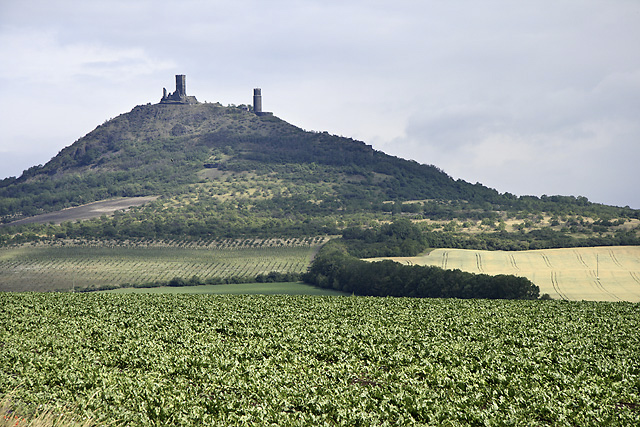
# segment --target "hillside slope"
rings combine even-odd
[[[0,192],[3,197],[0,214],[3,218],[29,215],[107,197],[160,194],[174,194],[184,191],[184,184],[193,184],[199,180],[197,173],[206,167],[237,171],[263,171],[268,167],[286,164],[318,164],[328,166],[351,167],[346,173],[358,174],[353,168],[362,167],[362,172],[378,173],[377,183],[389,181],[385,174],[419,175],[430,187],[421,191],[422,195],[451,197],[456,196],[460,186],[447,176],[433,167],[422,166],[385,155],[360,142],[328,135],[306,132],[272,116],[257,116],[240,108],[224,107],[217,104],[179,105],[142,105],[107,122],[63,150],[43,166],[32,167],[19,178],[3,180]],[[397,187],[388,182],[387,188]]]
[[[453,179],[436,167],[390,156],[356,140],[323,133],[305,131],[274,116],[258,116],[245,109],[206,103],[193,105],[142,105],[105,123],[63,150],[44,165],[30,168],[20,177],[0,181],[0,222],[7,223],[18,219],[112,197],[162,196],[154,202],[110,218],[105,217],[78,224],[63,224],[58,229],[50,225],[18,229],[20,234],[77,237],[161,238],[167,236],[197,238],[279,235],[310,235],[338,233],[345,225],[366,225],[385,220],[396,214],[437,221],[473,221],[477,231],[483,231],[482,221],[489,220],[486,231],[509,217],[540,224],[539,218],[557,216],[557,231],[574,221],[578,224],[572,232],[593,234],[593,224],[600,220],[601,233],[616,234],[628,220],[640,217],[638,211],[592,204],[580,197],[518,197],[475,184]],[[4,235],[16,232],[3,230]]]

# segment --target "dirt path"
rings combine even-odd
[[[95,202],[80,206],[69,208],[54,212],[44,214],[22,219],[6,224],[0,224],[0,227],[4,226],[37,223],[51,223],[58,224],[68,221],[84,220],[112,214],[116,211],[126,209],[135,206],[139,206],[155,200],[160,196],[145,196],[143,197],[135,197],[111,199]]]

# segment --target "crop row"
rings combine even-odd
[[[301,246],[248,247],[222,249],[167,247],[77,246],[51,247],[26,245],[22,247],[0,249],[0,290],[24,291],[70,290],[111,285],[131,284],[170,280],[176,277],[187,279],[196,276],[203,280],[212,278],[251,277],[271,272],[292,273],[303,273],[307,268],[315,247]]]
[[[48,241],[34,242],[30,244],[31,246],[62,247],[77,247],[81,248],[90,247],[130,247],[135,248],[150,247],[173,248],[206,249],[235,249],[258,248],[293,247],[307,247],[316,246],[324,243],[329,239],[323,235],[316,237],[292,238],[279,238],[261,239],[257,238],[239,239],[210,239],[188,240],[167,239],[161,240],[151,240],[143,239],[122,241],[105,239],[97,240],[59,239]],[[19,245],[12,245],[14,248]]]
[[[341,297],[66,294],[4,294],[0,294],[0,394],[14,392],[15,398],[33,407],[54,401],[105,421],[139,426],[274,425],[636,425],[640,424],[640,312],[637,304],[552,301],[508,301]]]

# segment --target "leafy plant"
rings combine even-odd
[[[551,301],[462,300],[345,297],[57,294],[1,294],[0,299],[0,394],[15,390],[14,398],[33,407],[55,401],[105,421],[140,426],[165,425],[187,426],[255,424],[274,425],[473,425],[478,424],[618,426],[640,424],[638,384],[640,377],[637,361],[640,356],[639,313],[637,304]]]

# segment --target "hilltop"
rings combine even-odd
[[[203,239],[221,237],[315,236],[340,233],[346,226],[372,227],[400,216],[420,221],[425,230],[442,233],[431,244],[486,248],[510,246],[510,249],[529,249],[534,240],[552,246],[637,243],[640,211],[590,203],[586,198],[569,196],[518,196],[452,178],[437,167],[390,156],[360,141],[323,132],[308,132],[271,114],[256,114],[247,106],[223,106],[217,103],[175,104],[144,104],[101,125],[60,152],[46,164],[30,168],[19,177],[0,181],[0,221],[4,223],[91,202],[119,197],[160,196],[157,200],[140,207],[80,223],[46,224],[2,228],[0,238],[10,242],[38,238],[171,238]]]
[[[218,104],[178,105],[155,104],[135,107],[132,111],[110,120],[63,150],[45,165],[32,167],[16,180],[4,180],[3,190],[19,198],[37,195],[42,210],[51,201],[68,205],[79,202],[98,200],[104,196],[132,196],[175,193],[178,187],[216,177],[216,172],[285,172],[277,169],[283,165],[306,165],[313,175],[319,165],[324,172],[337,167],[342,174],[352,176],[345,181],[369,184],[368,180],[380,185],[387,198],[460,198],[468,187],[465,182],[456,182],[433,166],[427,166],[391,157],[361,142],[324,133],[308,132],[287,123],[274,116],[258,116],[240,107],[224,107]],[[66,196],[63,187],[74,186],[85,195],[81,200],[77,194]],[[407,189],[407,184],[415,180],[428,186],[420,189]],[[488,189],[480,187],[486,194]]]

